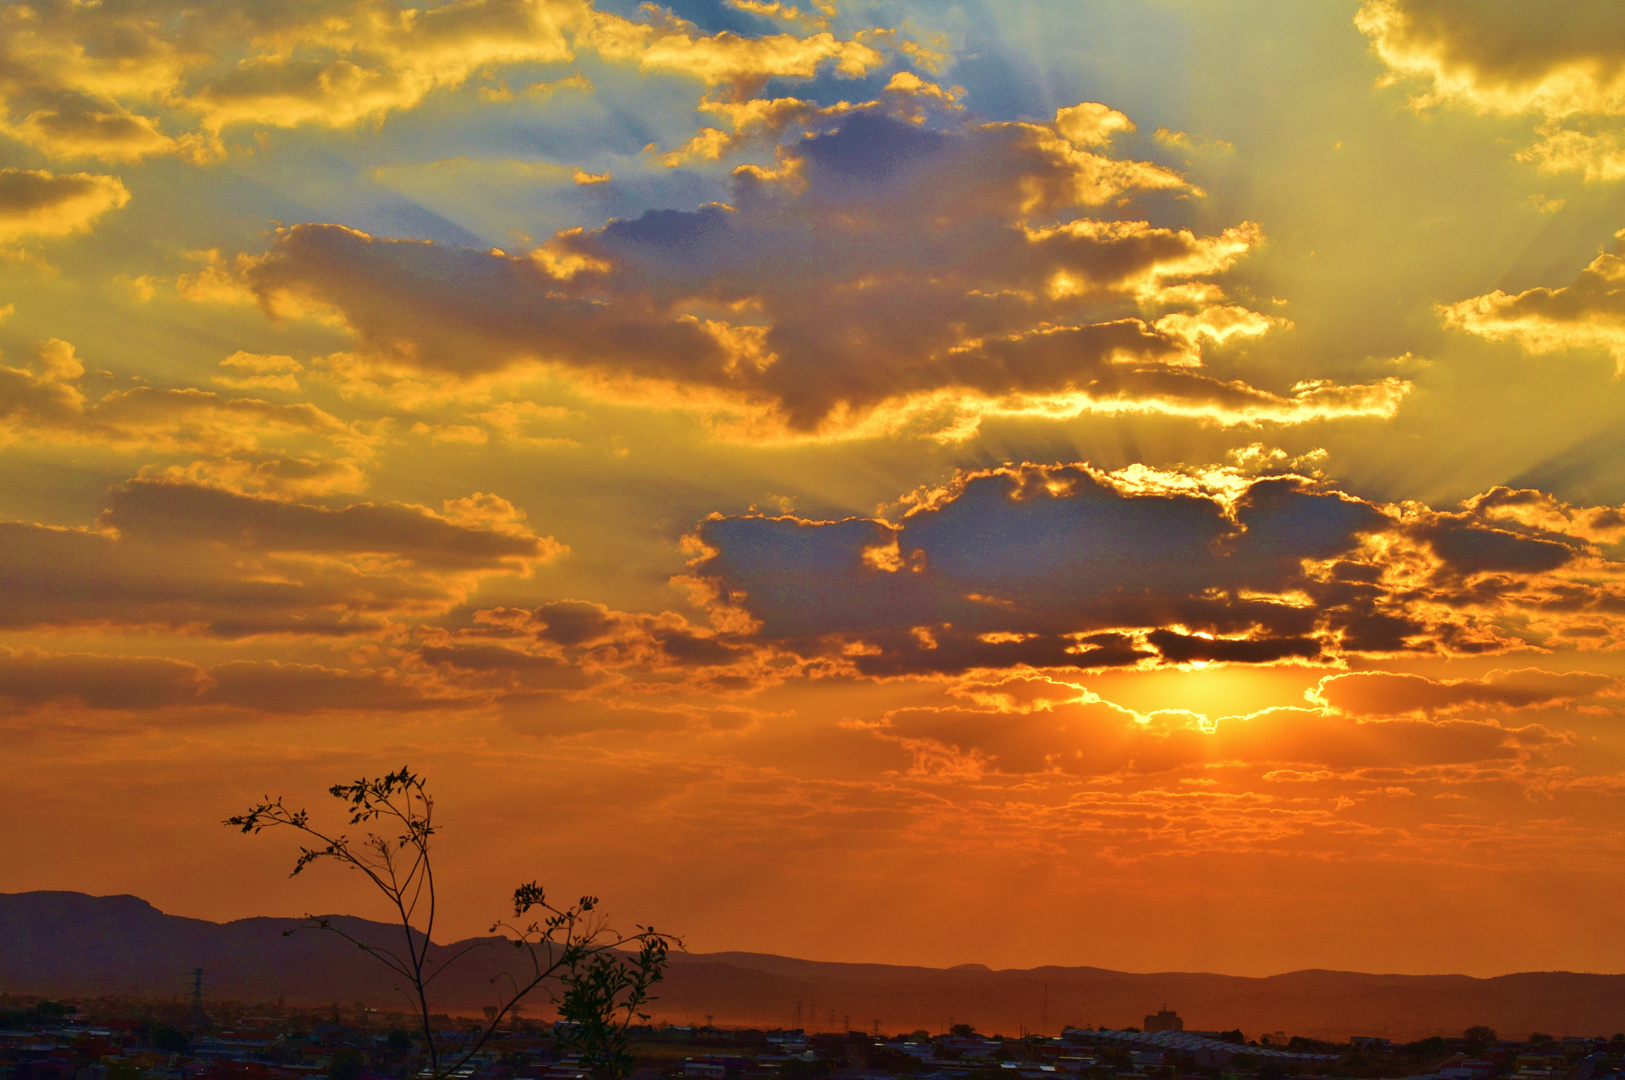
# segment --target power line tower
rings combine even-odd
[[[203,1005],[204,968],[192,968],[192,1001],[184,1021],[185,1026],[191,1031],[203,1031],[212,1028],[213,1024]]]

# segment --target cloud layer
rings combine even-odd
[[[232,0],[200,7],[175,0],[136,0],[115,6],[78,4],[69,0],[33,0],[7,6],[0,48],[0,131],[52,158],[127,161],[172,152],[203,160],[222,153],[221,134],[233,129],[314,126],[343,129],[417,107],[429,95],[484,78],[493,97],[513,96],[500,73],[568,63],[585,53],[642,71],[685,77],[733,96],[747,97],[775,76],[806,79],[825,69],[855,78],[884,63],[887,54],[873,45],[829,33],[710,34],[662,12],[636,21],[597,10],[586,0],[461,0],[411,9],[388,0],[322,0],[318,3]]]
[[[658,210],[589,231],[567,230],[529,253],[482,252],[422,242],[382,240],[338,225],[300,225],[282,231],[271,251],[212,268],[213,296],[251,295],[272,315],[326,312],[346,326],[356,341],[351,353],[378,369],[468,379],[544,364],[569,373],[597,394],[624,400],[678,402],[708,413],[723,433],[748,440],[873,435],[902,431],[964,439],[989,415],[1070,417],[1089,412],[1160,412],[1232,424],[1393,415],[1409,386],[1395,377],[1359,387],[1309,380],[1275,392],[1210,372],[1203,355],[1213,347],[1267,333],[1283,321],[1227,301],[1218,279],[1263,238],[1249,222],[1208,237],[1128,218],[1079,216],[1122,198],[1157,191],[1196,195],[1183,177],[1154,164],[1110,156],[1104,146],[1124,118],[1115,126],[1064,108],[1052,123],[910,123],[876,105],[841,115],[829,129],[782,145],[776,167],[741,166],[734,173],[731,202],[690,211]]]
[[[1384,505],[1350,496],[1303,477],[1157,473],[1139,468],[1112,475],[1084,466],[1022,465],[969,473],[947,488],[923,493],[897,524],[871,519],[822,521],[754,516],[717,518],[701,525],[693,576],[725,607],[752,621],[761,637],[804,652],[841,655],[858,670],[877,675],[1010,667],[1099,669],[1149,663],[1272,662],[1414,652],[1477,653],[1612,635],[1623,600],[1617,543],[1625,524],[1616,508],[1570,508],[1537,493],[1498,489],[1454,511]]]

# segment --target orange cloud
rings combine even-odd
[[[1501,707],[1514,710],[1532,706],[1569,705],[1620,685],[1614,677],[1581,672],[1557,673],[1533,668],[1493,672],[1481,679],[1435,680],[1418,675],[1369,671],[1326,676],[1309,697],[1324,708],[1352,717],[1385,717],[1418,714],[1429,716],[1454,713],[1465,708]]]
[[[1360,721],[1301,709],[1277,708],[1247,717],[1223,717],[1205,732],[1192,718],[1175,713],[1138,714],[1099,699],[1058,705],[1041,713],[1015,714],[959,708],[906,709],[889,712],[872,731],[877,737],[898,740],[917,757],[916,769],[958,759],[962,769],[1014,774],[1055,772],[1091,776],[1168,773],[1236,761],[1251,769],[1280,766],[1347,772],[1398,768],[1417,769],[1486,764],[1496,768],[1521,761],[1555,737],[1544,729],[1510,728],[1484,721]]]

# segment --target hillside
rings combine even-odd
[[[1404,1039],[1459,1032],[1478,1022],[1517,1038],[1537,1029],[1555,1034],[1608,1034],[1625,1029],[1625,976],[1540,971],[1480,979],[1457,975],[1385,975],[1309,970],[1258,979],[1201,973],[1127,973],[1080,966],[993,971],[975,964],[948,969],[807,961],[759,953],[676,954],[654,1010],[658,1018],[679,1022],[712,1016],[721,1025],[786,1026],[794,1024],[800,1003],[804,1024],[821,1029],[867,1028],[878,1019],[884,1030],[940,1029],[951,1019],[988,1032],[1017,1033],[1022,1029],[1058,1032],[1063,1025],[1134,1025],[1165,1002],[1183,1015],[1188,1029],[1241,1029],[1251,1035],[1274,1031],[1336,1039],[1362,1033]],[[91,897],[77,892],[0,893],[0,991],[171,997],[181,993],[190,968],[205,968],[211,997],[314,1005],[363,1001],[388,1011],[400,1000],[386,971],[337,938],[314,932],[283,936],[301,920],[253,918],[221,924],[165,914],[134,896]],[[510,949],[478,949],[436,984],[442,1006],[474,1013],[491,999],[490,979],[517,956]],[[352,935],[378,945],[398,943],[401,930],[360,919],[337,917]],[[441,958],[468,943],[433,946],[432,957]]]

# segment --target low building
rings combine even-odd
[[[1169,1010],[1165,1003],[1159,1012],[1146,1015],[1143,1025],[1143,1031],[1148,1033],[1166,1031],[1180,1032],[1184,1030],[1182,1020],[1175,1011]]]

